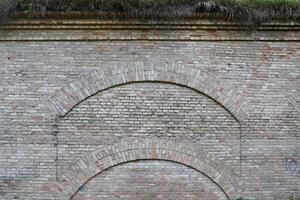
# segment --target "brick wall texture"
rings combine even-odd
[[[183,38],[187,33],[181,33],[174,30],[154,31],[144,31],[142,39],[117,36],[127,33],[107,29],[102,31],[112,40],[91,38],[89,30],[73,32],[56,30],[36,30],[10,30],[0,31],[0,94],[0,199],[58,199],[148,200],[157,199],[195,200],[236,199],[240,197],[257,200],[274,199],[287,199],[291,196],[300,197],[300,38],[296,31],[284,31],[284,39],[279,37],[281,32],[258,31],[247,38],[247,32],[233,31],[234,35],[222,39],[212,31],[203,31],[209,38],[198,40]],[[256,40],[252,38],[266,35],[274,39]],[[127,30],[132,34],[139,34],[137,30]],[[150,37],[159,34],[163,39]],[[224,36],[229,32],[224,30]]]

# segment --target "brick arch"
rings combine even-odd
[[[249,111],[249,103],[242,98],[239,94],[236,94],[234,88],[215,77],[195,68],[179,67],[176,68],[172,66],[158,68],[152,67],[146,67],[136,62],[132,67],[126,69],[110,68],[103,70],[95,71],[87,75],[81,77],[80,79],[70,83],[64,87],[56,91],[53,96],[46,100],[47,106],[58,116],[64,116],[75,106],[82,101],[100,91],[122,84],[136,82],[154,81],[161,82],[172,83],[185,86],[193,89],[206,95],[222,105],[227,111],[231,113],[234,118],[240,122],[246,118]]]
[[[50,186],[50,190],[53,196],[57,197],[59,199],[71,199],[83,185],[96,175],[107,169],[120,164],[138,160],[161,160],[170,161],[186,165],[202,173],[216,183],[229,199],[235,199],[239,197],[241,183],[238,176],[234,173],[222,162],[216,159],[215,156],[204,151],[200,148],[191,144],[187,144],[173,140],[161,139],[135,139],[131,140],[126,140],[95,151],[85,156],[79,160],[61,175],[57,181]]]

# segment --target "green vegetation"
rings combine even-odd
[[[267,21],[276,20],[300,20],[300,0],[0,0],[0,16],[2,19],[15,13],[22,13],[26,17],[35,17],[42,18],[49,17],[49,12],[53,18],[55,12],[55,17],[65,17],[75,12],[79,12],[83,14],[82,16],[92,16],[85,13],[93,13],[92,17],[103,18],[116,18],[155,19],[188,19],[211,18],[216,18],[233,21],[235,20],[244,21],[252,24],[256,24]]]
[[[0,19],[5,18],[8,14],[14,7],[14,2],[13,4],[11,0],[0,0]]]

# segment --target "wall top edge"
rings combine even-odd
[[[1,26],[0,25],[0,30],[15,29],[19,30],[26,29],[84,29],[161,29],[202,30],[208,29],[227,30],[247,30],[251,29],[260,30],[283,30],[300,31],[300,22],[296,21],[283,22],[279,21],[274,21],[266,23],[263,23],[257,26],[250,25],[246,25],[241,23],[216,20],[179,20],[175,21],[155,20],[112,20],[90,19],[13,19],[15,20],[10,20]]]

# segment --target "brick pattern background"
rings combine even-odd
[[[81,116],[92,114],[78,108],[92,109],[92,105],[97,105],[102,102],[108,103],[108,96],[123,91],[123,98],[129,95],[129,90],[141,94],[142,89],[148,91],[148,97],[152,95],[150,85],[154,87],[165,96],[170,96],[165,87],[170,87],[179,94],[189,95],[199,102],[206,103],[206,109],[213,115],[222,114],[233,126],[227,128],[226,123],[222,128],[232,129],[234,134],[215,129],[226,137],[222,139],[209,133],[217,144],[211,148],[219,159],[228,158],[224,162],[234,171],[238,170],[237,161],[230,161],[237,153],[240,147],[241,159],[241,180],[243,184],[240,195],[252,199],[286,199],[292,194],[300,196],[299,186],[300,162],[300,131],[299,97],[300,57],[300,44],[296,41],[243,41],[226,40],[218,41],[179,41],[159,41],[155,38],[151,41],[117,41],[77,41],[73,41],[26,41],[0,41],[0,166],[0,199],[53,199],[48,185],[54,183],[62,177],[62,169],[68,169],[70,161],[63,152],[74,158],[74,162],[82,155],[114,141],[121,136],[115,135],[100,144],[98,138],[90,144],[86,144],[90,139],[85,138],[80,141],[80,135],[73,134],[69,141],[64,136],[74,132],[77,123],[67,125],[77,111]],[[176,72],[180,69],[185,72],[201,71],[214,78],[216,85],[228,86],[233,93],[226,95],[236,102],[239,97],[252,108],[246,111],[247,117],[240,121],[241,143],[232,147],[229,153],[231,143],[226,143],[227,137],[235,136],[236,124],[228,111],[215,101],[202,94],[182,86],[150,83],[138,83],[108,88],[74,107],[65,117],[59,118],[47,102],[57,96],[56,92],[88,77],[96,72],[111,78],[114,75],[105,72],[137,70],[139,66],[153,69],[168,68]],[[297,38],[297,32],[275,32],[265,33],[275,38]],[[29,32],[18,30],[6,32],[12,37],[25,35]],[[185,141],[192,140],[194,145],[202,141],[194,140],[195,135],[186,134]],[[44,32],[50,35],[56,32],[44,31],[30,32],[36,37]],[[204,109],[192,114],[205,118]],[[88,31],[80,31],[80,37],[92,33]],[[93,132],[80,132],[93,137]],[[228,153],[224,155],[220,152],[227,148]],[[68,146],[72,137],[76,142]],[[257,37],[264,35],[263,31],[257,33]],[[238,37],[244,33],[235,32]],[[72,145],[77,152],[71,152]],[[206,32],[211,37],[215,37],[210,32]],[[118,100],[122,105],[122,95]],[[87,116],[87,124],[92,120]],[[184,76],[187,83],[191,80]],[[67,32],[71,38],[73,32]],[[109,35],[110,30],[103,31]],[[207,132],[214,130],[211,126]],[[142,94],[135,98],[143,98]],[[213,122],[220,123],[216,118]],[[111,114],[106,110],[106,116]]]

